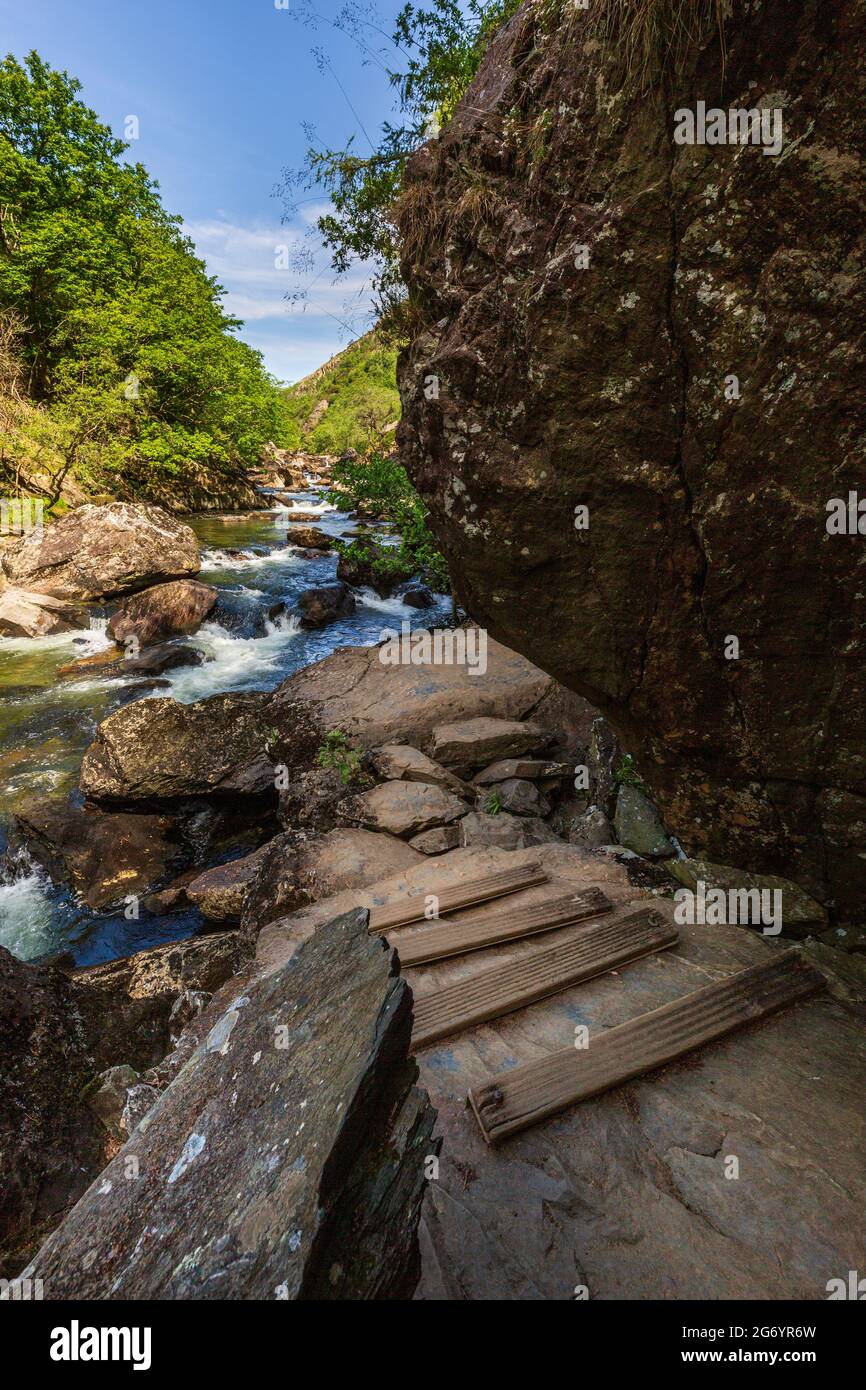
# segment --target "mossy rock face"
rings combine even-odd
[[[866,771],[862,536],[827,534],[828,502],[861,489],[866,390],[858,346],[866,307],[860,241],[866,204],[866,53],[861,0],[806,6],[775,0],[751,7],[736,1],[722,48],[712,21],[699,39],[683,24],[677,62],[624,76],[619,16],[636,7],[600,3],[545,19],[542,7],[526,4],[493,38],[474,83],[443,132],[412,156],[405,206],[429,211],[401,266],[421,322],[398,367],[402,400],[401,457],[428,507],[460,601],[477,622],[602,710],[630,753],[669,831],[694,855],[792,879],[848,921],[866,921]],[[709,106],[783,109],[784,143],[778,158],[757,147],[674,143],[677,110]],[[485,216],[473,222],[457,211],[478,185],[485,190]],[[739,660],[727,659],[726,636],[739,637]],[[724,395],[731,372],[740,380],[737,399]]]
[[[751,873],[734,867],[695,859],[672,859],[666,865],[670,874],[681,884],[692,892],[696,891],[701,881],[707,889],[720,889],[726,893],[755,890],[772,893],[781,892],[783,931],[789,935],[805,935],[824,928],[828,925],[828,911],[807,894],[798,885],[780,876]]]

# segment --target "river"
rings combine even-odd
[[[220,599],[212,617],[191,637],[176,639],[201,649],[206,663],[168,672],[156,689],[151,681],[98,677],[75,680],[58,678],[58,668],[109,645],[105,629],[113,605],[91,608],[91,631],[50,638],[0,639],[0,855],[0,944],[27,960],[66,949],[80,965],[94,964],[194,933],[203,924],[196,910],[155,917],[142,910],[138,919],[128,920],[122,911],[93,913],[66,887],[55,885],[15,838],[14,811],[33,798],[79,796],[77,785],[81,759],[100,721],[121,705],[135,699],[167,696],[188,703],[225,691],[271,690],[294,671],[322,659],[341,645],[371,645],[380,640],[383,628],[409,621],[414,627],[449,622],[450,598],[438,595],[435,608],[421,611],[368,590],[356,591],[356,613],[316,631],[302,631],[291,612],[303,589],[335,581],[336,556],[328,553],[312,559],[286,543],[292,510],[317,513],[316,526],[335,536],[345,535],[356,523],[311,492],[300,492],[268,511],[237,518],[208,515],[188,518],[200,542],[202,565],[200,579],[219,588]],[[269,622],[267,611],[283,601],[288,612]]]

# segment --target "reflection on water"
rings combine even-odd
[[[351,520],[310,494],[296,494],[294,509],[281,502],[273,511],[236,518],[204,517],[190,519],[202,546],[202,580],[220,589],[218,606],[197,634],[180,640],[204,653],[204,665],[177,668],[155,682],[99,676],[98,668],[81,680],[58,678],[58,668],[109,646],[105,628],[112,605],[93,610],[91,631],[41,639],[0,639],[0,855],[6,849],[16,807],[33,798],[76,796],[80,761],[101,719],[124,703],[156,694],[189,703],[223,691],[271,690],[295,670],[322,659],[341,645],[368,645],[380,640],[382,629],[409,620],[414,626],[447,622],[451,603],[442,596],[435,609],[420,612],[395,599],[382,599],[369,589],[358,592],[356,613],[318,631],[302,631],[293,610],[303,589],[335,581],[336,557],[325,552],[313,559],[287,543],[291,510],[315,514],[315,527],[339,537],[354,527]],[[95,914],[78,904],[66,890],[53,886],[29,857],[14,859],[14,851],[0,862],[0,943],[26,959],[62,948],[72,949],[81,964],[109,958],[190,933],[199,920],[194,913],[158,918],[142,912],[140,921],[126,921],[122,914]]]

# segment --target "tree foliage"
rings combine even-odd
[[[28,396],[57,422],[59,440],[69,435],[77,440],[76,468],[112,490],[144,490],[155,474],[182,483],[199,472],[233,473],[256,462],[262,442],[282,432],[282,395],[265,371],[259,354],[236,338],[239,322],[224,312],[222,290],[199,259],[179,220],[163,208],[157,187],[140,164],[124,162],[127,149],[79,98],[80,84],[32,52],[22,64],[10,55],[0,64],[0,317],[16,329],[14,346]]]
[[[428,9],[407,3],[397,16],[387,67],[389,80],[395,92],[397,120],[383,124],[371,153],[360,153],[355,134],[340,149],[319,145],[312,130],[305,165],[302,170],[285,170],[280,190],[288,216],[292,214],[298,190],[316,188],[328,194],[332,206],[316,223],[336,273],[345,273],[355,262],[373,262],[379,314],[387,321],[398,318],[398,307],[404,295],[398,265],[396,234],[390,213],[400,193],[406,162],[413,151],[447,122],[474,77],[493,32],[516,11],[521,0],[436,0]],[[376,29],[362,0],[349,0],[335,23],[368,51],[367,30]],[[294,12],[301,21],[316,19],[308,0],[300,0]]]

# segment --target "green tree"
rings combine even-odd
[[[271,436],[280,442],[284,412],[282,394],[264,370],[261,357],[235,336],[240,324],[222,308],[223,290],[207,272],[177,219],[163,209],[157,187],[142,166],[123,161],[127,149],[79,98],[80,84],[66,73],[53,70],[34,52],[21,64],[10,55],[0,65],[0,316],[18,326],[16,347],[28,392],[35,402],[44,403],[76,442],[76,467],[105,487],[146,492],[155,475],[176,479],[181,492],[186,478],[205,472],[228,475],[256,462],[262,444]],[[85,433],[74,425],[86,420]]]

